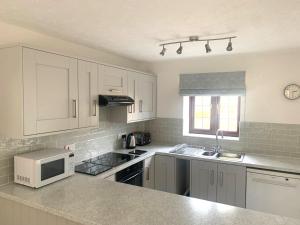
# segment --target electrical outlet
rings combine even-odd
[[[121,140],[123,135],[126,135],[126,133],[119,133],[118,136],[118,140]]]
[[[66,145],[63,147],[67,150],[74,151],[75,149],[75,144],[68,144],[70,145]]]

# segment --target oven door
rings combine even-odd
[[[68,157],[65,157],[65,155],[57,155],[59,156],[52,157],[48,159],[38,161],[37,165],[36,184],[36,188],[46,185],[64,178],[68,176],[68,167],[67,169],[68,161]]]
[[[139,171],[137,171],[126,176],[119,180],[118,182],[129,184],[137,186],[143,186],[143,171],[141,170]]]
[[[119,182],[133,185],[138,186],[143,186],[143,172],[144,174],[143,167],[143,161],[141,161],[126,168],[116,173],[116,181]]]

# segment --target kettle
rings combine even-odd
[[[126,148],[128,149],[132,149],[136,147],[136,143],[134,134],[133,133],[129,133],[131,134],[128,134],[126,141]]]

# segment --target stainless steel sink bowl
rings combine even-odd
[[[222,153],[218,153],[216,157],[221,160],[228,161],[241,161],[243,160],[244,154],[235,153],[223,152]]]
[[[213,156],[217,153],[213,151],[206,151],[202,153],[202,156],[209,156],[207,157],[212,156]]]

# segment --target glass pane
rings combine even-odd
[[[197,129],[202,129],[209,130],[210,128],[211,109],[211,97],[209,96],[196,96],[195,99],[195,103],[194,122],[194,128]]]
[[[238,98],[240,97],[236,96],[221,96],[220,99],[220,116],[219,125],[220,129],[226,131],[237,132],[238,122]]]

